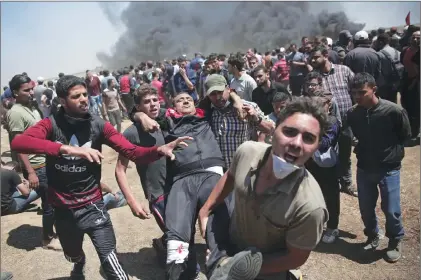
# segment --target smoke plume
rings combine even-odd
[[[111,51],[111,55],[99,52],[97,56],[104,66],[114,68],[121,67],[131,64],[137,64],[141,61],[171,59],[183,54],[192,55],[196,52],[207,54],[212,52],[221,53],[228,53],[247,49],[253,47],[262,52],[292,43],[299,44],[302,36],[327,36],[334,39],[341,30],[347,29],[353,33],[363,29],[364,24],[352,23],[344,12],[330,13],[323,11],[317,15],[313,15],[310,11],[312,5],[330,5],[322,2],[307,3],[303,2],[131,2],[117,20],[108,2],[101,2],[102,9],[113,25],[125,25],[125,31],[118,39]]]

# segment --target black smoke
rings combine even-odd
[[[106,67],[120,67],[151,59],[156,60],[171,59],[184,54],[191,55],[199,51],[203,53],[218,52],[229,53],[253,47],[262,52],[292,43],[299,43],[302,36],[327,36],[335,39],[338,33],[345,29],[350,30],[352,34],[364,28],[364,24],[355,23],[350,21],[344,12],[331,13],[324,11],[315,16],[311,11],[313,5],[323,5],[328,8],[329,3],[317,2],[312,3],[306,2],[131,2],[121,14],[118,22],[107,1],[99,4],[113,25],[121,24],[127,28],[119,38],[111,51],[111,55],[100,53],[96,54],[98,58]]]

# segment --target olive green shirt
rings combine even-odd
[[[35,109],[31,109],[25,106],[15,103],[12,107],[7,113],[6,118],[9,129],[9,133],[22,133],[30,127],[35,124],[42,119],[40,113]],[[37,155],[30,154],[28,157],[30,162],[33,167],[36,167],[40,165],[45,164],[45,159],[46,161],[45,155]]]
[[[319,242],[322,236],[324,224],[328,219],[328,214],[323,196],[320,187],[314,178],[304,167],[290,174],[277,185],[267,189],[262,195],[256,196],[254,183],[256,179],[257,170],[258,166],[267,160],[272,160],[271,153],[271,145],[252,141],[247,141],[238,148],[234,156],[229,172],[234,178],[234,189],[235,205],[230,227],[230,233],[231,241],[241,250],[251,246],[258,248],[263,253],[276,253],[285,250],[287,244],[292,247],[305,250],[313,250]]]

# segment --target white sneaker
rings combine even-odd
[[[322,241],[323,243],[330,244],[334,242],[338,236],[339,234],[339,230],[337,229],[331,229],[327,228],[323,236]]]

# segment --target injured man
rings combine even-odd
[[[197,278],[196,261],[196,255],[193,249],[194,244],[195,224],[199,210],[205,203],[216,184],[223,175],[224,161],[218,144],[203,110],[195,107],[192,97],[186,93],[181,93],[174,97],[174,108],[167,109],[165,116],[165,122],[160,122],[160,129],[166,132],[165,142],[170,141],[180,135],[190,135],[193,139],[188,142],[188,146],[181,149],[174,150],[175,159],[167,163],[167,176],[172,178],[172,186],[167,198],[165,214],[165,225],[167,229],[167,252],[166,279],[170,280],[187,279],[193,279]]]

